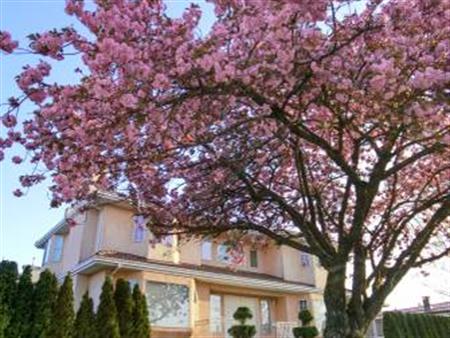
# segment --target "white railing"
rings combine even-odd
[[[294,338],[293,333],[293,328],[298,326],[298,323],[294,322],[276,322],[276,338]]]
[[[292,331],[294,327],[298,326],[298,323],[294,322],[273,322],[270,326],[264,325],[257,325],[256,330],[257,332],[255,338],[294,338]],[[226,332],[226,329],[237,323],[234,321],[228,321],[223,319],[210,322],[207,320],[196,323],[196,327],[203,327],[203,333],[207,330],[210,334],[210,338],[218,338],[229,337]]]

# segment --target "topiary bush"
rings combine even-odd
[[[256,334],[256,329],[254,325],[246,325],[246,321],[253,318],[253,315],[248,307],[238,307],[233,316],[234,319],[239,322],[239,325],[235,325],[230,328],[227,332],[234,338],[253,338]]]
[[[302,322],[302,326],[300,327],[295,327],[293,330],[293,334],[295,338],[313,338],[318,336],[319,335],[319,331],[318,330],[315,326],[311,326],[310,324],[314,318],[310,312],[310,311],[306,310],[302,310],[301,312],[300,310],[298,317],[301,322]]]

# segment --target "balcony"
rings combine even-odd
[[[226,332],[231,326],[236,325],[235,321],[226,320],[223,317],[221,320],[211,321],[207,320],[197,321],[195,324],[196,332],[202,333],[198,337],[219,338],[232,338]],[[298,326],[298,322],[283,322],[279,321],[268,324],[256,324],[256,334],[255,338],[294,338],[292,331],[294,327]]]

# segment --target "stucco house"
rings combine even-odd
[[[50,268],[60,279],[69,272],[73,275],[76,305],[78,305],[84,292],[88,291],[97,307],[104,277],[108,275],[113,279],[125,278],[132,284],[138,284],[147,296],[153,337],[165,337],[169,338],[186,337],[198,338],[203,337],[227,338],[227,330],[233,323],[232,315],[238,306],[248,306],[254,314],[252,323],[257,326],[258,337],[286,338],[291,336],[292,327],[297,325],[297,314],[300,309],[309,308],[316,319],[316,325],[321,328],[325,311],[322,295],[325,273],[314,257],[285,246],[271,245],[263,249],[245,247],[245,263],[231,269],[226,245],[218,239],[213,241],[195,240],[179,243],[175,236],[167,237],[163,243],[151,244],[152,234],[145,228],[133,221],[134,211],[127,202],[115,195],[99,192],[97,199],[86,208],[68,210],[66,215],[77,222],[72,226],[63,219],[35,243],[37,247],[45,250],[42,268]]]

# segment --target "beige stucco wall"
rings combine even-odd
[[[88,277],[87,285],[87,289],[89,293],[90,297],[92,297],[94,306],[94,309],[97,309],[99,302],[102,286],[107,275],[107,271],[103,270],[96,273]]]
[[[96,252],[97,229],[99,214],[98,210],[95,209],[91,209],[86,212],[86,220],[83,227],[82,240],[80,251],[80,262],[91,256]]]
[[[98,220],[98,224],[100,237],[97,244],[97,250],[114,250],[146,257],[148,248],[148,233],[147,231],[143,242],[135,243],[133,237],[134,224],[132,219],[133,215],[133,211],[111,205],[105,205],[100,211]]]
[[[315,284],[314,269],[314,264],[312,258],[310,261],[310,265],[306,267],[302,266],[300,258],[300,253],[298,250],[285,246],[281,247],[282,256],[282,260],[284,275],[284,279],[291,281],[296,281],[311,284]]]
[[[80,212],[72,216],[77,225],[70,228],[68,233],[64,239],[64,247],[62,259],[62,269],[65,273],[69,271],[79,263],[80,257],[81,249],[84,243],[82,243],[83,235],[83,231],[86,225],[87,217],[87,212]]]

